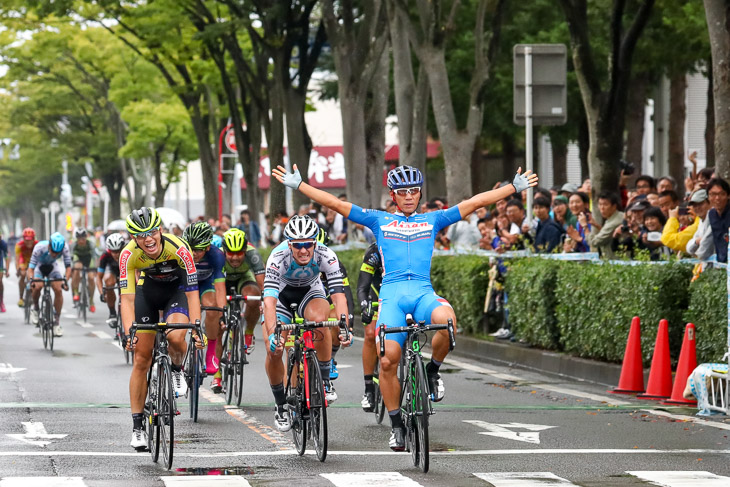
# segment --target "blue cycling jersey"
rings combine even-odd
[[[225,276],[223,273],[223,268],[225,264],[225,255],[221,250],[214,246],[210,246],[209,250],[206,252],[201,261],[195,264],[197,270],[199,286],[203,284],[212,283],[225,280]]]
[[[353,204],[348,219],[368,227],[373,231],[382,258],[383,270],[383,285],[404,280],[414,280],[430,282],[430,269],[436,234],[442,229],[462,219],[458,206],[443,210],[421,214],[414,214],[407,217],[400,213],[391,214],[380,210],[365,209]]]

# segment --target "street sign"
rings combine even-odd
[[[567,122],[567,67],[566,46],[562,44],[519,44],[514,46],[513,51],[514,70],[513,75],[513,119],[516,125],[525,126],[526,98],[526,86],[532,87],[532,119],[533,125],[561,125]],[[529,49],[530,58],[527,62],[528,68],[531,61],[531,69],[529,74],[526,69],[526,53]]]

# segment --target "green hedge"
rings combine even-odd
[[[709,269],[702,273],[697,280],[690,285],[690,304],[684,315],[685,322],[695,323],[697,335],[696,339],[697,357],[698,363],[720,361],[727,349],[727,312],[727,297],[725,293],[727,276],[725,269]]]
[[[461,256],[438,256],[433,258],[431,271],[432,281],[435,292],[447,300],[453,307],[456,313],[457,323],[459,329],[468,334],[475,334],[481,331],[484,304],[488,283],[489,259],[479,256],[465,255]]]

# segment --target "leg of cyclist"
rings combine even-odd
[[[449,336],[447,330],[440,330],[433,335],[432,340],[432,357],[430,361],[426,366],[427,377],[432,401],[437,402],[443,399],[445,392],[444,384],[439,373],[439,368],[449,352]],[[435,293],[428,299],[432,300],[430,304],[421,302],[417,308],[414,316],[417,321],[424,320],[431,323],[445,324],[450,318],[456,328],[456,319],[454,311],[450,304],[446,300],[435,295]],[[424,306],[426,309],[425,313],[421,311]]]
[[[222,392],[221,374],[219,370],[220,358],[222,350],[222,345],[220,345],[221,327],[220,322],[221,312],[207,310],[205,317],[205,331],[208,338],[208,343],[205,356],[206,373],[213,376],[211,387],[214,393],[218,393]],[[225,294],[225,290],[222,282],[221,284],[203,291],[200,297],[202,306],[223,307],[217,298],[218,292],[217,286],[222,289],[223,294]]]
[[[253,302],[247,303],[244,319],[246,323],[244,335],[244,340],[247,348],[245,353],[249,354],[253,351],[255,346],[254,331],[255,327],[261,316],[261,312],[259,302]],[[250,281],[244,283],[240,290],[240,295],[253,296],[261,296],[261,290],[258,285]]]
[[[93,300],[95,287],[94,284],[96,281],[96,272],[93,267],[90,267],[87,272],[87,286],[89,297],[89,311],[93,313],[96,309]]]
[[[116,284],[116,277],[113,273],[109,272],[105,272],[103,279],[104,287],[109,288],[104,291],[106,302],[109,312],[109,319],[114,319],[116,316],[116,293],[114,289],[112,289]]]
[[[291,430],[291,420],[286,405],[286,400],[284,384],[285,367],[282,358],[284,348],[283,344],[288,336],[288,332],[282,332],[279,344],[272,342],[272,335],[275,331],[275,325],[277,318],[283,323],[290,323],[292,319],[291,315],[283,306],[277,308],[277,299],[272,297],[266,297],[265,302],[266,326],[264,331],[269,338],[266,349],[265,368],[276,406],[274,419],[276,427],[280,431],[285,432]]]
[[[336,365],[336,355],[340,348],[340,341],[339,337],[340,331],[338,328],[331,328],[330,331],[332,343],[331,350],[331,357],[330,372],[329,379],[334,380],[338,378],[339,374]],[[330,304],[330,308],[329,319],[338,319],[337,315],[334,309],[334,305]]]
[[[181,287],[171,294],[163,312],[163,320],[172,323],[190,323],[200,319],[200,302],[199,293],[197,287],[185,292]],[[168,333],[169,351],[175,391],[178,397],[184,396],[187,392],[187,387],[182,368],[187,349],[186,330],[177,330]],[[206,341],[205,337],[199,337],[196,346],[202,349]]]
[[[32,296],[33,305],[31,309],[31,324],[38,326],[39,320],[39,299],[42,287],[41,283],[35,283],[31,282],[31,286]],[[34,278],[38,278],[42,277],[39,267],[34,270],[29,268],[26,276],[29,281]]]
[[[385,406],[388,412],[392,428],[389,443],[390,448],[395,451],[403,451],[405,448],[405,426],[401,417],[400,410],[400,398],[401,390],[397,375],[397,371],[401,356],[402,350],[402,343],[398,339],[405,340],[404,334],[399,334],[395,335],[391,334],[386,336],[385,345],[385,354],[380,357],[380,373],[379,380],[381,392]]]
[[[81,271],[83,268],[83,263],[78,260],[73,261],[73,270],[71,286],[72,290],[73,300],[74,302],[78,302],[80,298],[79,293],[79,285],[81,277]],[[77,258],[74,256],[76,260]]]
[[[54,323],[53,328],[54,336],[59,337],[63,336],[63,330],[60,324],[60,316],[63,306],[63,302],[62,283],[57,281],[50,284],[54,293]]]
[[[365,386],[365,392],[361,404],[362,408],[367,412],[372,412],[375,406],[374,401],[374,388],[373,377],[377,356],[375,340],[376,317],[369,323],[365,324],[364,331],[364,340],[362,352],[362,357],[363,371]]]
[[[143,424],[144,416],[143,412],[147,394],[147,374],[151,365],[152,355],[152,351],[156,335],[152,332],[140,331],[135,336],[133,369],[130,376],[129,387],[130,401],[133,424],[133,432],[131,446],[139,451],[147,449],[147,443],[146,432]],[[134,319],[141,319],[140,315]]]
[[[24,297],[25,292],[26,270],[25,266],[21,266],[16,268],[16,275],[18,279],[19,299],[18,304],[19,308],[25,306]]]

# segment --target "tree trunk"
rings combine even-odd
[[[670,108],[668,134],[669,145],[668,152],[668,157],[669,175],[673,177],[677,183],[676,191],[680,198],[685,194],[684,183],[685,174],[684,171],[685,151],[684,142],[684,133],[686,117],[686,94],[687,84],[686,73],[673,76],[670,82]]]
[[[637,169],[632,178],[634,179],[640,174],[646,173],[642,170],[643,158],[643,148],[645,109],[649,82],[648,74],[638,73],[633,80],[630,89],[626,120],[626,150],[624,158],[629,162],[634,164]]]
[[[578,129],[578,142],[579,156],[581,171],[581,179],[582,181],[590,177],[588,161],[588,154],[590,146],[590,137],[587,123],[587,119],[583,113]]]
[[[359,96],[348,94],[345,84],[340,77],[339,87],[343,129],[343,150],[347,176],[346,180],[348,200],[362,207],[371,207],[371,195],[363,183],[367,178],[367,149],[365,137],[365,125],[364,102]]]
[[[712,57],[715,135],[714,139],[715,171],[717,175],[725,179],[730,178],[730,8],[726,0],[704,0]]]
[[[568,147],[564,140],[560,138],[550,138],[551,144],[553,168],[553,184],[562,186],[567,180],[567,155]]]
[[[706,146],[706,167],[714,167],[715,163],[714,141],[715,137],[714,99],[713,74],[712,63],[711,59],[708,63],[707,75],[708,79],[707,106],[706,111],[705,148]]]
[[[102,180],[109,196],[109,220],[121,219],[121,193],[122,187],[121,162],[119,168],[115,171],[104,176]]]
[[[204,209],[206,217],[217,217],[218,213],[218,162],[211,151],[210,138],[207,122],[201,117],[200,110],[196,103],[192,108],[187,107],[197,142],[201,166],[204,194]]]
[[[368,92],[369,103],[366,104],[365,121],[365,137],[367,152],[367,176],[365,180],[365,189],[370,196],[369,207],[376,208],[381,206],[381,196],[383,189],[382,179],[385,162],[385,119],[387,115],[389,92],[390,57],[387,49],[383,49],[375,71],[371,80]]]
[[[297,164],[299,170],[302,176],[303,180],[308,181],[308,173],[309,161],[312,148],[312,141],[308,132],[304,116],[306,105],[306,95],[300,92],[300,90],[290,86],[286,91],[285,103],[286,117],[286,126],[288,146],[288,156],[291,164]],[[309,202],[308,198],[298,191],[293,191],[293,209],[295,214],[300,206]],[[278,184],[272,180],[272,184]]]
[[[274,69],[274,78],[269,96],[269,101],[271,117],[270,124],[267,124],[270,128],[266,135],[268,150],[268,154],[271,168],[284,165],[283,158],[284,130],[284,111],[285,99],[283,73],[288,74],[288,70]],[[269,209],[270,221],[272,221],[277,211],[284,210],[286,205],[285,196],[285,186],[271,178],[269,190]],[[279,55],[277,60],[279,64],[284,62]]]

